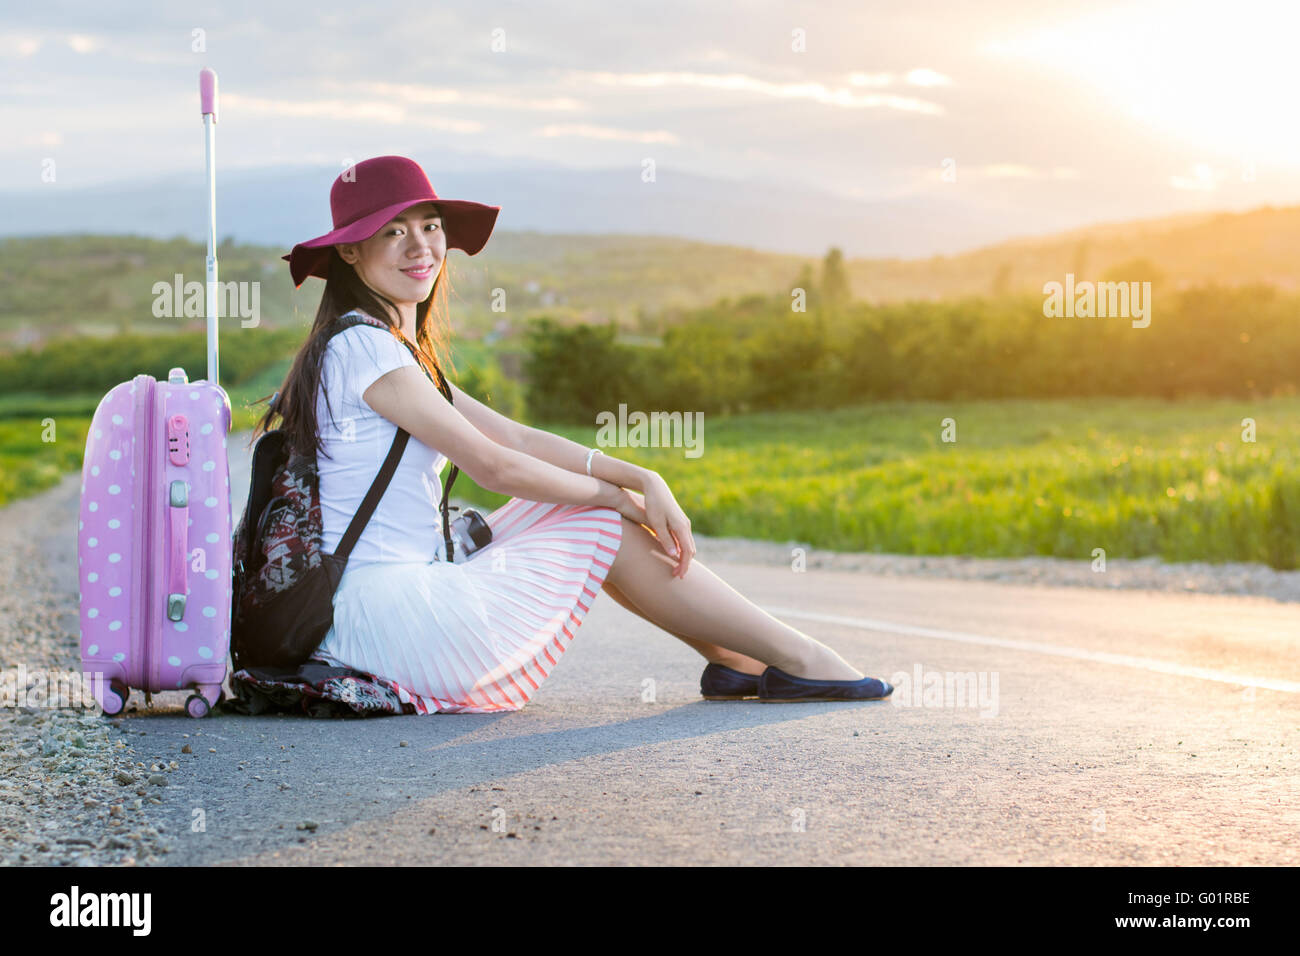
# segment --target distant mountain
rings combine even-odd
[[[954,257],[1019,237],[1068,241],[1083,235],[1100,238],[1107,228],[1125,235],[1131,221],[1163,214],[1172,204],[1167,191],[1151,190],[1138,195],[1032,177],[965,177],[886,200],[860,200],[818,188],[815,176],[796,170],[789,182],[746,178],[743,165],[716,176],[691,173],[660,163],[654,182],[643,182],[639,163],[620,168],[576,169],[533,158],[502,158],[447,148],[432,156],[419,156],[441,195],[501,205],[498,231],[566,235],[656,237],[745,248],[788,255],[821,257],[832,245],[852,259],[926,260],[939,256]],[[0,190],[0,237],[88,233],[205,240],[207,192],[201,167],[185,172],[77,187],[65,181]],[[340,167],[322,164],[268,167],[233,165],[241,157],[219,152],[217,225],[219,238],[283,249],[331,228],[327,195]],[[862,156],[861,189],[870,195],[875,185],[871,155]],[[1174,217],[1187,226],[1199,217]],[[1079,228],[1080,222],[1113,224]]]
[[[613,318],[629,331],[651,332],[683,310],[755,293],[787,295],[804,267],[812,267],[815,280],[832,238],[806,240],[818,250],[809,256],[763,250],[760,240],[799,216],[790,196],[782,196],[767,210],[737,205],[733,222],[719,215],[716,230],[726,233],[747,216],[753,216],[753,242],[716,243],[666,236],[528,230],[502,221],[490,244],[475,258],[453,252],[451,317],[458,336],[511,337],[534,315],[598,322]],[[75,194],[51,193],[42,223],[56,233],[0,239],[0,349],[35,344],[52,336],[203,327],[201,321],[152,317],[152,287],[180,272],[188,280],[203,280],[202,209],[195,209],[194,184],[168,178],[149,190]],[[1073,272],[1077,279],[1099,280],[1122,266],[1130,279],[1149,279],[1174,289],[1210,281],[1226,284],[1263,282],[1285,290],[1300,289],[1300,207],[1264,208],[1242,213],[1213,213],[1101,224],[1054,235],[1016,239],[957,255],[919,259],[846,257],[845,266],[855,298],[878,302],[1041,291],[1044,284]],[[307,321],[315,312],[322,284],[313,279],[295,293],[281,256],[289,242],[249,243],[233,225],[234,213],[219,220],[221,279],[259,282],[265,327]],[[222,184],[223,210],[243,210],[264,229],[301,239],[327,230],[330,224],[303,215],[320,198],[296,176],[283,177],[273,200],[253,202],[271,186],[262,176]],[[535,199],[557,210],[557,222],[595,224],[608,214],[593,197],[634,205],[668,225],[669,209],[685,209],[690,191],[704,182],[678,183],[661,208],[646,193],[631,199],[605,175],[593,175],[594,188],[566,196],[556,191],[563,177],[546,180],[552,191]],[[113,227],[112,209],[132,205],[136,222],[173,225],[188,218],[198,224],[198,237],[170,239],[94,233],[93,226]],[[489,199],[511,209],[514,199],[487,189],[490,173],[477,186],[468,172],[447,176],[443,195]],[[701,192],[695,221],[718,202]],[[75,221],[79,230],[61,234],[53,227]]]
[[[855,296],[877,301],[917,298],[946,298],[961,295],[1041,291],[1043,284],[1073,272],[1078,279],[1100,280],[1113,269],[1132,264],[1139,270],[1129,278],[1158,280],[1175,289],[1208,282],[1227,284],[1264,283],[1285,290],[1300,290],[1300,207],[1266,207],[1241,213],[1202,213],[1098,225],[1049,236],[1012,240],[952,257],[939,256],[920,260],[850,260],[847,265]],[[1143,274],[1142,260],[1154,268]]]
[[[440,195],[501,205],[498,230],[569,234],[665,236],[799,255],[821,255],[829,246],[839,246],[849,256],[922,256],[968,249],[987,240],[996,210],[955,194],[950,198],[861,202],[803,187],[703,177],[658,167],[656,182],[642,183],[639,170],[580,170],[541,166],[464,169],[459,162],[431,177]],[[0,237],[72,233],[131,234],[157,238],[183,236],[202,241],[206,233],[206,191],[202,171],[92,187],[40,186],[0,193]],[[218,172],[217,235],[245,243],[284,247],[331,229],[327,193],[339,170],[318,166]],[[1002,235],[1022,231],[1007,223]]]

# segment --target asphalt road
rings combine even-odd
[[[697,690],[702,661],[693,651],[601,597],[558,667],[524,711],[502,715],[442,715],[339,720],[221,715],[196,722],[181,714],[182,694],[157,695],[153,712],[126,715],[142,759],[179,760],[158,812],[176,838],[166,863],[211,865],[450,864],[1032,864],[1109,865],[1297,864],[1297,733],[1300,717],[1300,606],[1256,598],[1054,588],[709,563],[733,587],[834,648],[865,672],[901,683],[893,701],[811,705],[702,701]],[[971,674],[982,694],[958,696],[956,685],[923,691],[929,673]],[[235,508],[242,508],[247,461],[231,436]],[[75,534],[51,540],[70,574],[75,596]]]

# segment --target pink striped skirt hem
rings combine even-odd
[[[622,518],[614,509],[537,502],[514,498],[487,516],[494,541],[462,563],[379,562],[347,568],[334,597],[334,623],[316,655],[393,681],[403,702],[412,704],[416,713],[488,713],[521,709],[554,669],[599,592],[621,542]]]

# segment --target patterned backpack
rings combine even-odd
[[[301,454],[290,446],[286,432],[280,428],[263,433],[254,448],[248,501],[233,538],[233,602],[231,624],[231,656],[236,672],[251,667],[293,668],[305,663],[328,633],[333,623],[333,596],[342,577],[349,556],[395,472],[410,435],[399,427],[387,457],[333,555],[324,551],[316,454]],[[441,505],[447,560],[455,554],[449,527],[448,505],[450,489],[459,471],[452,463],[444,486]],[[360,312],[338,318],[330,336],[357,324],[370,324],[388,331],[390,327]],[[453,395],[439,368],[435,383],[450,403]],[[421,367],[425,368],[412,344],[403,339]]]

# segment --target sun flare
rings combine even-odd
[[[1142,124],[1192,149],[1259,164],[1300,166],[1300,123],[1296,122],[1295,90],[1300,89],[1300,59],[1295,52],[1295,37],[1300,34],[1300,5],[1254,0],[1228,5],[1203,2],[1161,2],[1104,11],[1049,25],[1040,25],[998,37],[984,47],[991,55],[1037,62],[1075,77]]]

